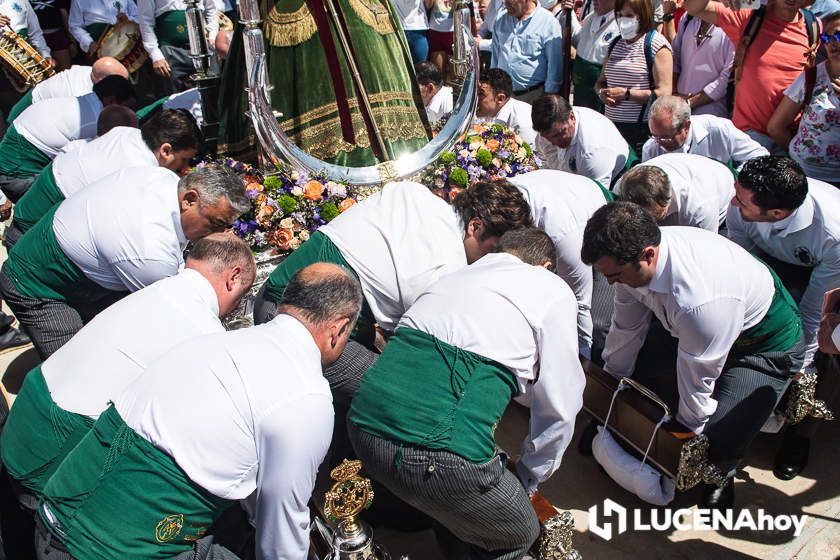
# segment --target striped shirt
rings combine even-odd
[[[648,70],[644,51],[645,35],[644,35],[631,44],[620,38],[609,55],[605,67],[605,75],[607,82],[607,87],[614,87],[640,89],[650,89]],[[616,107],[605,107],[605,115],[614,122],[635,122],[639,120],[640,112],[644,109],[643,105],[633,101],[626,101],[622,99]],[[671,49],[670,45],[665,37],[656,31],[653,38],[652,45],[653,56],[662,48]]]

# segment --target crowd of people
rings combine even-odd
[[[474,119],[513,127],[539,154],[543,168],[505,179],[479,180],[447,202],[413,180],[392,182],[315,231],[274,269],[254,297],[254,327],[226,331],[222,321],[254,287],[257,266],[248,244],[226,230],[252,206],[241,178],[224,165],[192,165],[203,144],[199,95],[185,79],[191,67],[180,0],[140,0],[136,6],[73,0],[41,30],[30,9],[3,15],[58,65],[71,61],[74,41],[82,54],[95,55],[104,26],[125,20],[137,21],[152,73],[166,83],[159,101],[135,112],[139,95],[122,63],[106,56],[65,69],[2,107],[8,126],[0,144],[0,218],[12,220],[3,234],[8,257],[0,269],[0,295],[15,316],[0,315],[0,350],[32,343],[42,363],[28,373],[0,431],[0,526],[6,558],[308,559],[311,501],[319,472],[350,454],[361,458],[372,481],[406,514],[429,518],[447,558],[526,558],[541,529],[531,499],[559,467],[572,439],[587,383],[580,357],[602,365],[607,374],[632,377],[659,395],[686,429],[709,439],[708,457],[722,481],[701,486],[699,506],[721,510],[736,506],[734,473],[797,373],[837,371],[840,337],[840,176],[840,8],[835,0],[819,0],[820,13],[779,0],[753,11],[711,0],[594,0],[587,2],[479,1],[472,26],[485,57]],[[416,69],[417,93],[432,123],[451,113],[452,6],[447,0],[394,1]],[[776,477],[789,481],[805,469],[819,420],[807,419],[785,429],[773,464]],[[529,409],[528,432],[518,454],[510,456],[496,444],[496,426],[512,401]],[[821,374],[818,395],[831,408],[840,404],[840,381]],[[211,38],[218,7],[208,0],[203,11]],[[585,430],[577,448],[589,454],[594,430]],[[564,36],[575,46],[575,57],[564,62]],[[239,524],[218,523],[232,510]],[[355,14],[373,28],[383,22]]]

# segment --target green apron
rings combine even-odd
[[[101,38],[104,32],[111,24],[99,22],[95,22],[84,26],[84,28],[88,33],[94,41],[99,41]]]
[[[802,327],[798,307],[776,273],[760,259],[756,259],[765,265],[773,278],[775,291],[770,307],[762,320],[757,324],[742,332],[731,348],[730,354],[743,355],[786,351],[799,341],[802,334]]]
[[[6,122],[10,124],[27,108],[32,105],[32,94],[34,87],[28,90],[17,102],[10,110],[8,115],[6,118]]]
[[[155,33],[161,46],[166,45],[184,49],[190,49],[189,37],[187,29],[186,12],[183,10],[171,10],[158,15],[155,19]]]
[[[152,114],[158,107],[162,107],[170,98],[170,96],[166,96],[136,111],[137,116],[139,124],[141,127],[145,124]]]
[[[13,123],[8,128],[0,144],[0,174],[17,178],[27,178],[38,174],[51,162],[51,158],[42,152],[21,135],[17,131]]]
[[[593,179],[593,180],[601,191],[607,202],[612,202],[616,200],[616,195],[611,191],[605,187],[598,181]]]
[[[56,183],[53,171],[53,163],[51,162],[44,169],[14,207],[13,222],[20,232],[24,233],[30,229],[53,207],[65,199],[64,195],[58,187]]]
[[[3,463],[11,477],[40,498],[46,483],[63,459],[76,445],[89,430],[93,423],[92,419],[86,416],[72,413],[61,408],[53,401],[39,365],[28,373],[3,428],[0,444]]]
[[[365,374],[352,404],[349,418],[361,431],[395,442],[452,452],[476,464],[488,462],[495,453],[495,429],[509,402],[519,392],[515,376],[507,368],[492,360],[443,342],[431,335],[414,329],[402,327],[398,329],[376,362]]]
[[[50,510],[57,520],[56,524],[45,523],[64,543],[73,556],[80,559],[104,558],[138,559],[169,559],[191,549],[194,541],[204,536],[208,528],[231,502],[213,495],[190,480],[173,459],[128,427],[112,405],[99,418],[88,433],[65,459],[47,483],[44,492],[44,506]]]
[[[572,70],[572,76],[574,87],[573,105],[587,107],[602,112],[604,106],[595,91],[595,85],[601,73],[602,66],[588,61],[578,56],[574,60]]]

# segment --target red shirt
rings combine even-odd
[[[752,129],[765,134],[768,121],[782,98],[784,90],[794,81],[803,70],[806,62],[805,53],[810,47],[804,19],[800,13],[793,22],[785,22],[774,17],[768,9],[763,22],[745,56],[742,77],[737,87],[732,120],[736,127],[742,130]],[[736,48],[753,10],[734,11],[716,3],[717,24],[726,34]]]

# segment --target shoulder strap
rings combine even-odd
[[[812,98],[816,80],[817,68],[816,66],[810,66],[805,71],[805,79],[803,101],[802,109],[804,115],[804,112],[807,108]]]
[[[619,35],[613,39],[610,43],[608,47],[607,57],[605,58],[609,58],[609,57],[620,39],[621,39],[621,35]]]
[[[808,38],[809,48],[806,52],[805,56],[806,62],[806,69],[813,67],[815,65],[817,52],[820,46],[820,26],[818,18],[809,10],[804,8],[799,11],[802,14]]]
[[[656,33],[656,30],[651,30],[646,33],[644,40],[644,51],[647,68],[649,85],[651,90],[653,89],[654,85],[653,73],[655,54],[653,51],[652,43]]]
[[[743,64],[747,50],[755,38],[764,20],[766,13],[766,7],[762,6],[753,12],[750,17],[736,48],[731,75],[736,84],[740,81],[743,68]]]

